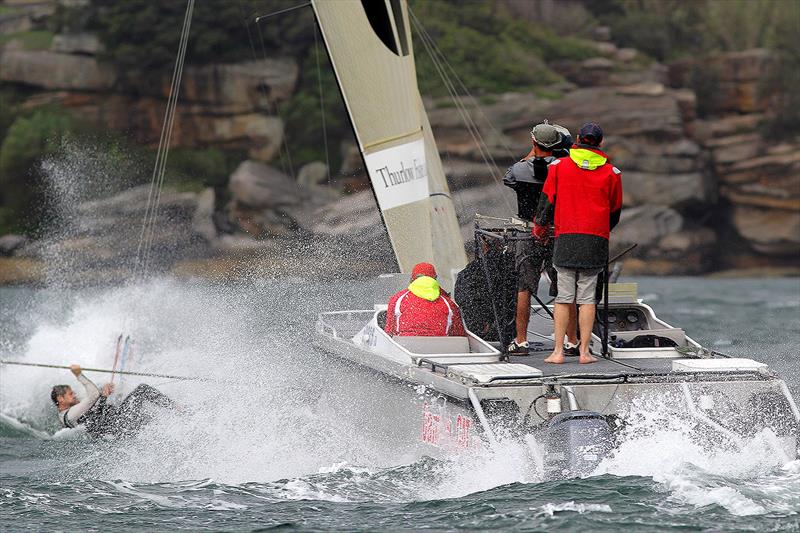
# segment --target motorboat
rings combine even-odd
[[[784,381],[765,364],[749,358],[729,357],[703,348],[682,330],[658,318],[653,308],[637,297],[635,283],[610,284],[608,312],[610,342],[607,355],[591,365],[579,364],[575,357],[560,365],[543,362],[553,347],[553,323],[542,305],[533,305],[527,336],[532,348],[528,355],[520,356],[501,353],[498,342],[489,343],[468,330],[466,337],[393,337],[384,330],[388,297],[408,280],[405,274],[381,274],[372,309],[323,312],[317,318],[317,348],[416,387],[410,396],[417,409],[408,415],[418,419],[420,441],[440,449],[464,449],[495,444],[499,439],[532,436],[543,450],[545,472],[552,477],[587,475],[614,450],[628,424],[631,407],[645,403],[657,406],[662,416],[691,422],[695,439],[710,446],[743,446],[749,437],[764,430],[774,432],[775,453],[789,460],[797,458],[797,435],[800,413]],[[592,352],[601,353],[602,335],[592,333]]]
[[[404,1],[378,2],[366,0],[311,0],[313,8],[401,274],[383,274],[378,278],[371,308],[322,312],[316,324],[317,348],[408,386],[413,409],[407,410],[412,424],[419,428],[418,439],[433,450],[466,450],[493,445],[503,439],[531,439],[543,449],[547,474],[554,477],[584,475],[615,450],[621,436],[634,424],[630,407],[649,401],[663,416],[688,420],[696,437],[715,446],[735,446],[759,431],[773,432],[776,451],[791,460],[797,456],[797,431],[800,413],[783,380],[765,364],[751,358],[729,357],[703,348],[680,328],[664,322],[638,295],[635,283],[607,283],[590,347],[602,358],[594,364],[583,365],[571,360],[559,365],[543,363],[553,346],[552,307],[541,300],[533,306],[527,337],[533,348],[524,356],[503,353],[502,330],[495,339],[469,331],[465,337],[393,337],[385,332],[386,303],[393,293],[405,287],[413,265],[422,261],[435,263],[443,288],[453,289],[457,273],[467,265],[467,256],[439,155],[416,81],[410,24],[413,15]],[[500,238],[507,254],[512,230],[504,226],[484,233]],[[446,58],[433,56],[434,62],[447,72]]]

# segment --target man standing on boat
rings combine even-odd
[[[172,400],[149,385],[140,384],[117,406],[110,405],[106,400],[114,391],[114,384],[108,383],[100,389],[84,375],[79,365],[71,365],[70,370],[84,387],[85,397],[79,401],[71,387],[67,385],[55,385],[51,392],[51,399],[57,408],[59,422],[62,428],[75,428],[82,425],[90,436],[114,435],[119,436],[135,434],[150,418],[146,411],[147,403],[167,408],[175,407]]]
[[[419,263],[412,269],[411,282],[407,289],[402,290],[393,295],[388,302],[386,324],[383,329],[392,336],[467,336],[458,305],[439,287],[435,267],[429,263]]]
[[[594,123],[586,123],[579,129],[578,144],[573,146],[568,157],[556,160],[549,166],[548,177],[542,191],[533,229],[533,236],[542,243],[548,239],[548,225],[555,224],[555,237],[553,263],[558,275],[558,294],[555,301],[555,350],[544,362],[564,364],[564,338],[568,327],[570,307],[579,304],[578,319],[580,332],[579,363],[591,363],[597,361],[588,351],[595,316],[597,279],[608,261],[610,231],[619,221],[622,204],[621,171],[608,162],[608,156],[599,149],[603,139],[602,127]]]
[[[532,224],[541,193],[548,174],[548,165],[556,160],[553,150],[562,149],[565,138],[570,136],[567,129],[549,124],[546,120],[531,129],[532,150],[526,157],[509,168],[503,180],[504,184],[514,190],[517,196],[518,211],[517,216],[528,227]],[[525,238],[516,241],[515,260],[515,269],[517,273],[517,293],[515,323],[515,338],[506,349],[509,353],[527,355],[529,347],[527,332],[531,309],[531,294],[537,291],[541,273],[552,265],[552,242],[537,242],[527,233]]]

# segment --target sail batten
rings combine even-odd
[[[452,272],[465,266],[466,255],[439,156],[417,85],[406,0],[311,0],[357,140],[398,263],[402,272],[410,272],[414,264],[421,261],[433,262],[437,266],[443,286],[452,287]]]

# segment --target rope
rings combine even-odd
[[[288,142],[288,136],[284,134],[283,142],[279,150],[281,161],[282,169],[284,173],[292,177],[296,182],[296,175]],[[265,62],[267,58],[266,47],[264,41],[263,34],[258,23],[255,24],[259,38],[259,42],[263,59]],[[269,101],[266,87],[262,87],[262,94],[264,95],[265,101]],[[275,114],[279,114],[277,104],[275,104],[272,109]],[[288,163],[288,172],[284,162],[284,150],[285,152],[285,156]]]
[[[212,381],[205,378],[188,376],[183,376],[153,373],[113,370],[92,368],[82,368],[80,370],[93,372],[135,376],[146,377],[153,377],[178,380],[191,381],[189,380]],[[0,365],[10,365],[32,367],[46,368],[63,369],[70,370],[71,366],[39,363],[28,363],[24,362],[0,360]]]
[[[474,107],[480,114],[483,118],[485,122],[496,136],[511,159],[517,158],[510,148],[503,140],[505,137],[497,130],[492,122],[486,114],[476,98],[472,94],[463,82],[452,65],[448,60],[446,56],[436,44],[435,40],[419,21],[409,7],[409,11],[416,21],[421,32],[424,32],[433,48],[438,54],[443,64],[448,68],[456,82],[458,82],[460,88],[463,94],[469,98]]]
[[[295,6],[280,10],[256,17],[255,22],[257,23],[264,19],[283,14],[303,8],[311,5],[311,2],[306,2]]]
[[[318,29],[316,24],[313,31],[314,35],[314,41],[317,75],[319,91],[320,108],[323,133],[324,148],[326,161],[326,171],[328,184],[330,187],[331,173],[329,152],[327,131],[324,104],[324,97],[320,61],[320,57],[317,33]]]
[[[181,33],[178,54],[172,76],[169,96],[165,112],[165,118],[161,131],[155,164],[148,193],[148,197],[136,254],[136,273],[143,278],[149,269],[159,205],[163,186],[165,169],[174,126],[175,113],[183,70],[191,21],[195,0],[188,0]]]
[[[469,133],[475,143],[481,157],[489,170],[490,174],[497,184],[502,186],[501,179],[497,173],[498,166],[478,127],[460,97],[456,88],[447,71],[448,67],[465,92],[470,93],[460,80],[433,39],[423,26],[414,13],[409,9],[413,24],[437,72],[442,80],[449,95],[466,126]],[[501,199],[509,211],[514,210],[506,196],[501,195]],[[472,101],[476,108],[481,109],[476,100],[470,95]],[[496,131],[481,110],[486,122]],[[513,157],[509,148],[505,146],[509,154]]]

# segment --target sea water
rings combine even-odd
[[[0,371],[0,530],[127,531],[189,530],[246,531],[278,529],[371,531],[422,528],[439,531],[460,529],[642,531],[689,530],[732,531],[800,530],[800,460],[776,456],[767,431],[736,449],[706,449],[687,441],[681,428],[660,424],[657,407],[641,407],[637,415],[647,428],[585,479],[558,481],[543,479],[530,448],[515,442],[502,442],[493,449],[432,457],[395,422],[408,415],[414,390],[320,352],[311,343],[318,311],[372,306],[368,282],[312,283],[302,279],[260,280],[226,286],[162,278],[138,285],[100,289],[0,288],[0,354],[24,362],[111,368],[117,336],[122,332],[136,341],[125,367],[133,371],[201,377],[206,381],[182,381],[163,378],[144,379],[175,399],[182,410],[162,413],[133,440],[89,441],[78,430],[58,430],[48,390],[56,384],[78,385],[68,370],[5,366]],[[722,280],[683,278],[640,278],[639,293],[668,322],[682,327],[700,343],[731,355],[758,358],[783,375],[796,398],[800,392],[800,282],[795,279]],[[144,380],[116,378],[123,392]],[[99,384],[109,376],[86,373]]]

